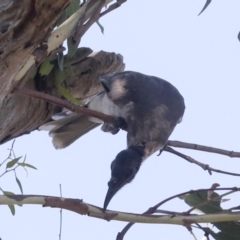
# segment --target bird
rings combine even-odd
[[[109,123],[105,123],[101,126],[103,131],[115,134],[121,129],[127,130],[127,148],[118,153],[116,157],[111,164],[111,177],[108,183],[108,189],[103,206],[103,211],[105,211],[114,195],[124,186],[132,181],[138,172],[142,163],[150,156],[157,151],[162,151],[166,144],[169,137],[177,124],[181,122],[184,114],[185,108],[184,98],[177,89],[170,83],[163,79],[153,76],[146,75],[138,72],[128,71],[107,74],[99,78],[104,90],[93,98],[85,107],[97,111],[104,113],[113,117],[118,121],[118,126]],[[53,143],[56,148],[64,148],[89,131],[100,125],[102,121],[91,117],[70,113],[69,115],[61,119],[43,125],[42,129],[50,130],[50,134],[53,138]]]

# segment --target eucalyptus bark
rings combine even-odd
[[[55,96],[61,97],[54,84],[54,77],[51,73],[49,76],[39,76],[38,74],[32,79],[27,75],[19,81],[15,80],[18,73],[28,60],[31,55],[48,39],[52,31],[52,27],[64,9],[65,9],[72,0],[60,0],[56,1],[50,0],[25,0],[21,1],[7,0],[0,1],[0,143],[4,143],[14,138],[30,132],[36,129],[41,125],[50,120],[52,115],[61,110],[61,108],[43,101],[24,96],[18,96],[11,93],[14,87],[22,86],[54,95]],[[103,52],[93,53],[89,48],[80,48],[73,57],[70,62],[72,67],[72,76],[64,78],[63,84],[71,93],[76,99],[87,99],[102,90],[98,80],[99,76],[112,72],[121,71],[124,69],[123,57],[119,54]],[[97,0],[91,0],[94,4]]]

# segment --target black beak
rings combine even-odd
[[[119,189],[114,189],[110,187],[109,188],[106,195],[104,202],[103,211],[105,212],[108,205],[113,197]]]
[[[105,77],[101,77],[99,78],[102,85],[104,89],[107,93],[110,91],[109,86],[109,82]]]
[[[110,179],[109,186],[104,202],[103,210],[106,211],[106,209],[108,205],[113,197],[118,191],[122,186],[122,184],[120,185],[121,184],[116,184],[116,182],[114,181],[115,184],[112,184],[112,182]]]
[[[112,163],[111,166],[111,178],[109,182],[108,183],[108,187],[109,187],[104,201],[103,210],[105,212],[108,206],[108,205],[115,194],[124,186],[128,183],[132,181],[139,169],[142,161],[142,158],[140,154],[136,151],[131,149],[127,149],[120,152]]]

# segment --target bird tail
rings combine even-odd
[[[88,116],[72,113],[70,115],[60,119],[59,120],[50,122],[43,125],[39,127],[39,130],[45,130],[50,131],[48,136],[52,137],[52,140],[53,144],[56,149],[61,149],[66,147],[73,143],[76,140],[91,130],[100,125],[99,123],[96,123],[89,120]]]

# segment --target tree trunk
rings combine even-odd
[[[56,1],[50,0],[25,0],[21,1],[7,0],[0,1],[0,144],[4,143],[14,138],[30,132],[36,129],[44,123],[50,120],[52,115],[61,110],[61,108],[38,99],[11,94],[12,89],[16,86],[21,85],[21,81],[16,81],[15,77],[35,50],[47,39],[52,30],[52,26],[63,11],[72,0],[60,0]],[[71,64],[73,73],[71,77],[67,77],[63,82],[64,86],[68,89],[75,98],[85,100],[91,97],[100,91],[101,87],[98,80],[99,76],[112,72],[120,71],[124,70],[123,57],[119,54],[103,52],[94,53],[88,48],[80,48],[71,60]],[[34,79],[29,79],[25,85],[25,87],[36,90],[45,92],[56,96],[61,97],[54,84],[53,75],[45,76],[40,76],[37,74]]]

